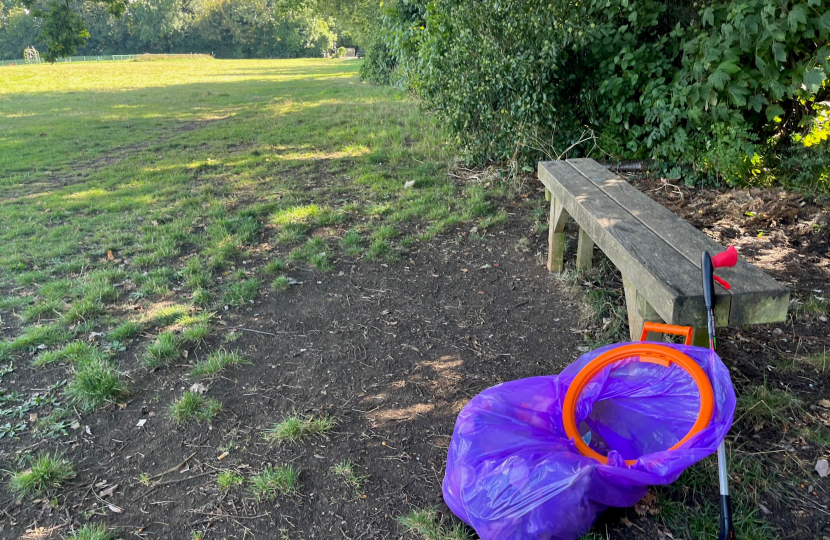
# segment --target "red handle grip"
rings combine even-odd
[[[711,257],[713,268],[726,267],[730,267],[735,266],[738,260],[738,253],[734,246],[730,246],[727,250]]]

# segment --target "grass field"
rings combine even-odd
[[[547,210],[538,193],[526,203],[530,188],[482,174],[466,184],[452,180],[453,153],[431,121],[405,94],[359,82],[356,61],[316,60],[264,61],[113,62],[0,69],[0,382],[0,443],[31,437],[3,457],[14,497],[38,497],[57,508],[57,495],[89,467],[65,457],[67,434],[80,433],[83,422],[116,416],[111,412],[158,405],[169,432],[199,434],[230,412],[222,401],[202,393],[213,384],[237,384],[231,379],[244,370],[256,381],[268,362],[265,349],[235,350],[240,334],[216,331],[236,313],[255,321],[254,303],[290,294],[299,274],[310,283],[360,265],[393,266],[401,274],[412,250],[427,249],[444,235],[444,264],[462,264],[461,277],[476,269],[464,261],[471,243],[495,249],[494,232],[508,223],[508,208],[525,211],[519,241],[502,250],[504,259],[528,259],[520,273],[537,266],[530,237],[541,238]],[[711,458],[659,493],[660,499],[641,513],[649,532],[626,528],[624,538],[646,538],[656,531],[699,538],[716,530],[715,461]],[[808,474],[803,465],[772,464],[763,454],[734,451],[733,464],[746,487],[735,498],[744,538],[762,540],[778,534],[758,515],[758,497],[783,497]],[[238,439],[216,446],[217,453],[257,447],[290,449],[358,428],[311,408],[288,407]],[[254,453],[253,469],[215,469],[220,503],[232,492],[242,500],[268,501],[296,497],[309,472],[289,464],[272,466]],[[739,404],[747,433],[805,413],[802,404],[787,393],[759,387]],[[418,537],[441,540],[473,537],[469,531],[425,505],[387,517]],[[366,497],[378,472],[349,454],[314,473],[342,485],[349,497]],[[618,304],[598,292],[592,300],[595,320],[611,319],[614,338],[626,333]],[[138,470],[129,481],[134,489],[153,488],[160,479]],[[460,323],[449,341],[476,344]],[[296,303],[279,303],[301,313],[302,302],[314,302],[311,292]],[[287,524],[274,525],[273,536],[291,538]],[[804,437],[823,440],[827,432],[816,428]],[[594,277],[573,276],[578,289]],[[107,515],[105,504],[84,516]],[[476,302],[484,291],[464,287]],[[73,489],[84,503],[86,483]],[[372,296],[366,288],[350,301]],[[788,487],[769,478],[781,474]],[[544,309],[533,312],[548,324]],[[439,469],[445,448],[436,450]],[[754,416],[769,409],[771,419]],[[598,529],[589,538],[607,538]]]
[[[291,61],[222,61],[119,63],[46,66],[39,70],[7,69],[0,87],[0,114],[4,126],[0,136],[0,186],[2,190],[0,278],[5,294],[1,306],[18,308],[27,326],[2,346],[2,355],[39,345],[31,334],[45,334],[50,347],[72,339],[83,326],[122,332],[124,320],[111,308],[115,299],[154,301],[187,295],[199,307],[215,308],[244,303],[270,284],[277,289],[288,286],[283,274],[287,265],[304,265],[326,272],[336,252],[353,259],[396,259],[396,248],[424,240],[462,220],[479,221],[483,228],[505,221],[507,215],[496,212],[488,201],[496,189],[473,188],[462,193],[443,174],[447,167],[446,155],[428,120],[400,94],[358,82],[355,62]],[[426,223],[417,236],[402,236],[396,225],[416,220]],[[145,309],[128,323],[136,334],[149,318]],[[332,237],[330,226],[347,224],[349,231],[341,237]],[[269,264],[258,271],[250,259]]]

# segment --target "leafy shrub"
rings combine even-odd
[[[345,47],[338,47],[336,51],[336,54],[337,58],[343,58],[347,55],[347,51]]]
[[[582,2],[527,0],[482,0],[474,3],[454,0],[396,0],[381,7],[380,27],[368,49],[361,76],[374,82],[394,84],[415,91],[444,124],[470,161],[513,160],[526,166],[541,158],[551,159],[589,154],[597,147],[620,158],[662,160],[692,164],[699,176],[741,182],[777,164],[784,148],[797,138],[806,136],[817,115],[813,106],[830,98],[827,76],[830,71],[830,0],[727,0],[699,3],[662,0],[608,0],[604,2]]]

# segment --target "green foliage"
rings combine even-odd
[[[336,52],[336,56],[339,58],[343,58],[347,55],[347,51],[345,47],[338,47]]]
[[[20,58],[24,47],[31,45],[44,49],[43,58],[48,61],[76,54],[124,54],[130,52],[180,52],[205,51],[224,58],[249,58],[318,56],[321,52],[332,48],[337,38],[338,23],[330,16],[309,2],[278,0],[233,0],[192,4],[183,0],[99,0],[95,2],[77,3],[71,0],[48,0],[44,5],[34,0],[23,0],[24,7],[32,8],[30,14],[15,6],[10,13],[8,24],[0,25],[0,58]]]
[[[253,300],[257,298],[261,284],[261,280],[254,278],[241,281],[235,282],[228,286],[223,296],[223,302],[228,305],[233,306],[238,306]]]
[[[368,80],[407,87],[421,96],[471,161],[514,160],[525,166],[540,158],[587,155],[597,146],[620,158],[668,160],[693,164],[698,174],[731,182],[746,181],[776,162],[784,144],[808,134],[817,115],[814,105],[830,98],[827,80],[830,69],[830,0],[731,0],[698,4],[660,0],[610,0],[606,2],[495,0],[460,2],[454,0],[396,0],[383,8],[377,40],[369,48],[361,74]]]
[[[59,58],[72,55],[77,49],[85,44],[89,34],[82,18],[73,8],[71,0],[51,0],[47,5],[47,10],[34,10],[33,15],[44,19],[39,37],[44,38],[47,44],[47,50],[41,55],[47,62],[54,62]]]
[[[66,360],[76,364],[82,364],[98,358],[103,358],[107,355],[100,348],[83,341],[74,341],[61,348],[49,351],[45,351],[34,358],[32,362],[34,366],[43,366],[54,362]]]
[[[173,332],[164,332],[158,335],[157,340],[148,346],[145,352],[144,359],[145,368],[152,369],[166,365],[179,354],[180,338]]]
[[[288,277],[284,276],[280,276],[273,281],[271,285],[272,290],[277,292],[286,290],[290,285]]]

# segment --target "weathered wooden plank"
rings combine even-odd
[[[539,166],[539,178],[570,214],[635,287],[646,294],[650,303],[664,321],[700,327],[705,318],[699,279],[693,279],[694,266],[674,249],[640,222],[569,164],[565,162],[541,162]],[[720,305],[716,317],[726,322],[728,306]]]
[[[701,254],[705,250],[714,255],[724,250],[722,246],[681,218],[647,196],[607,169],[591,159],[575,159],[568,161],[572,166],[692,263],[699,271]],[[769,276],[746,261],[740,260],[736,267],[718,269],[717,273],[733,286],[729,292],[716,285],[716,303],[731,294],[729,324],[733,326],[774,322],[785,320],[789,301],[789,291]]]
[[[576,264],[577,270],[586,270],[592,266],[593,256],[593,250],[595,244],[588,234],[585,229],[580,227],[578,238]]]

